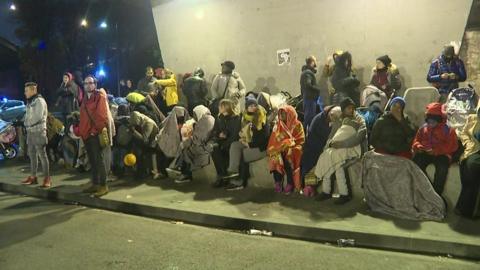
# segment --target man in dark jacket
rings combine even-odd
[[[339,55],[335,59],[335,64],[331,80],[332,85],[335,90],[334,98],[333,99],[333,103],[337,105],[343,100],[348,97],[352,99],[356,103],[354,104],[359,104],[359,96],[356,90],[360,83],[356,77],[352,70],[352,58],[351,54],[347,51]]]
[[[148,68],[147,66],[145,73],[145,77],[141,79],[138,83],[136,91],[137,92],[145,96],[152,93],[156,92],[156,90],[157,86],[156,86],[155,82],[157,79],[153,76],[154,74],[153,68],[149,66]]]
[[[309,56],[306,60],[306,65],[303,66],[300,81],[301,89],[301,93],[303,98],[304,120],[303,126],[306,130],[311,122],[313,118],[317,113],[317,103],[320,96],[320,88],[317,86],[315,74],[317,71],[317,59],[313,56]]]
[[[73,74],[66,72],[63,76],[63,80],[61,84],[56,93],[58,97],[55,105],[60,108],[58,109],[62,114],[62,120],[65,124],[66,117],[73,111],[77,111],[79,106],[78,104],[79,88],[73,79]]]
[[[395,97],[390,103],[390,112],[388,112],[384,115],[380,117],[374,125],[370,137],[370,141],[376,152],[384,154],[396,155],[410,159],[412,158],[411,146],[416,132],[409,120],[404,115],[403,111],[405,107],[405,101],[400,97]]]
[[[192,76],[186,79],[182,89],[183,93],[187,99],[188,105],[188,110],[191,116],[193,114],[193,108],[199,105],[206,105],[206,96],[208,91],[204,77],[204,71],[200,68],[196,68]]]
[[[455,55],[454,46],[448,45],[444,47],[442,55],[437,58],[431,63],[429,71],[427,77],[427,81],[431,83],[435,87],[439,90],[440,94],[445,98],[453,89],[458,88],[458,82],[463,82],[466,80],[467,76],[463,61]]]

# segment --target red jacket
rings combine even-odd
[[[446,155],[450,157],[456,151],[458,147],[458,143],[456,133],[454,129],[449,127],[446,123],[446,116],[442,109],[442,103],[432,103],[427,106],[426,113],[432,115],[438,115],[442,116],[443,121],[433,128],[428,126],[427,124],[423,125],[417,132],[416,136],[414,140],[412,148],[414,151],[423,150],[427,150],[432,149],[435,156],[442,155]]]
[[[107,127],[108,122],[107,105],[106,97],[99,92],[95,91],[88,99],[87,93],[85,96],[82,104],[80,108],[79,136],[84,140],[92,136],[98,135],[102,130],[103,128]],[[90,115],[88,115],[86,109]]]

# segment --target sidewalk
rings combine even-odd
[[[27,176],[28,168],[27,163],[11,163],[0,165],[0,190],[55,200],[78,202],[83,205],[155,218],[173,220],[208,226],[239,230],[254,228],[272,231],[274,235],[321,242],[334,242],[338,239],[345,238],[355,239],[356,246],[424,253],[448,255],[480,260],[480,220],[473,221],[456,216],[451,212],[458,195],[460,184],[457,167],[452,167],[446,189],[449,212],[447,219],[443,222],[419,222],[400,220],[372,213],[362,201],[362,195],[358,181],[354,182],[354,200],[342,206],[335,205],[330,201],[320,203],[308,198],[298,195],[287,196],[273,193],[273,188],[263,187],[272,179],[263,179],[259,173],[249,187],[239,191],[228,191],[221,189],[213,189],[210,185],[211,177],[205,177],[205,171],[194,174],[194,182],[177,186],[171,179],[139,181],[131,180],[118,180],[110,184],[111,192],[99,200],[80,193],[81,185],[88,182],[88,174],[69,173],[65,170],[53,169],[54,187],[48,190],[28,186],[22,186],[18,183]],[[257,164],[253,170],[260,170],[265,167]],[[212,167],[205,170],[210,172]]]

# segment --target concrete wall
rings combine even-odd
[[[477,29],[473,30],[466,30],[463,41],[462,48],[460,52],[460,56],[464,59],[468,77],[467,81],[471,83],[476,89],[478,94],[480,94],[480,30]]]
[[[425,79],[430,61],[441,52],[443,44],[453,41],[461,41],[472,0],[302,0],[152,0],[152,9],[165,65],[180,73],[191,71],[196,65],[205,68],[209,80],[220,68],[219,63],[227,58],[233,60],[247,85],[247,89],[261,88],[266,82],[273,93],[279,89],[299,93],[299,72],[306,56],[312,54],[316,55],[322,66],[327,56],[337,49],[349,50],[353,55],[353,63],[364,83],[369,81],[371,69],[377,56],[388,54],[399,67],[406,87],[427,85]],[[276,50],[286,48],[291,50],[292,63],[288,66],[278,66],[276,62]]]

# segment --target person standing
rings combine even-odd
[[[67,72],[63,76],[63,80],[61,84],[56,93],[58,97],[55,104],[59,109],[62,114],[62,121],[65,123],[67,116],[72,112],[78,110],[78,105],[79,87],[75,82],[71,73]]]
[[[156,93],[157,87],[155,84],[156,79],[154,76],[154,71],[152,67],[148,65],[145,70],[145,77],[143,78],[138,82],[136,92],[137,92],[145,96],[152,93]]]
[[[235,66],[234,62],[230,61],[224,61],[221,65],[222,69],[221,73],[217,74],[212,82],[211,91],[213,98],[219,100],[224,99],[228,99],[232,100],[235,106],[236,113],[240,113],[244,105],[245,96],[246,92],[246,88],[244,83],[239,73],[235,71]],[[216,108],[210,108],[213,115],[217,115]]]
[[[22,181],[22,184],[29,185],[37,184],[37,178],[38,158],[40,158],[44,176],[42,187],[47,188],[51,187],[52,183],[49,171],[49,164],[46,149],[48,140],[47,137],[47,123],[48,109],[46,101],[37,91],[37,84],[33,82],[27,82],[25,85],[25,95],[27,100],[27,104],[24,124],[27,132],[27,140],[28,154],[30,158],[31,175],[26,180]]]
[[[357,88],[361,82],[357,78],[355,73],[352,67],[352,55],[347,51],[339,55],[334,58],[335,62],[332,73],[331,79],[331,83],[334,89],[335,89],[335,93],[332,99],[333,104],[337,105],[347,97],[351,98],[355,103],[355,104],[359,104],[359,94]]]
[[[204,71],[200,68],[196,68],[192,76],[187,78],[184,83],[183,88],[183,93],[187,99],[188,105],[188,110],[191,115],[193,115],[193,108],[199,105],[206,105],[206,97],[208,93],[206,82],[204,78]]]
[[[388,55],[377,57],[376,61],[376,65],[372,71],[372,76],[370,84],[375,86],[386,94],[387,98],[391,98],[392,94],[396,91],[399,91],[401,87],[401,83],[400,76],[398,69],[395,64],[392,63],[392,61]]]
[[[414,154],[413,160],[422,170],[427,175],[426,170],[427,166],[434,163],[435,169],[435,173],[433,181],[433,187],[438,194],[442,195],[447,178],[449,169],[452,159],[452,155],[458,149],[458,144],[455,129],[449,127],[446,122],[446,113],[443,111],[441,103],[432,103],[427,106],[425,120],[425,124],[418,130],[412,146]]]
[[[437,89],[445,100],[448,95],[453,89],[458,88],[458,83],[466,81],[467,75],[463,61],[460,59],[458,57],[455,53],[454,47],[450,45],[445,45],[442,55],[437,58],[431,63],[429,71],[427,75],[427,81],[433,85]]]
[[[108,110],[106,98],[97,88],[97,81],[95,77],[89,74],[84,81],[84,86],[86,93],[84,100],[80,109],[80,113],[79,134],[84,143],[91,166],[92,178],[91,177],[92,185],[82,191],[85,193],[92,193],[94,196],[99,197],[108,193],[108,188],[106,184],[107,170],[105,167],[103,146],[100,141],[100,137],[107,133],[105,130],[108,129]]]
[[[315,56],[309,56],[306,60],[306,65],[303,66],[300,80],[301,92],[303,98],[304,120],[303,126],[307,130],[311,122],[317,113],[317,108],[318,100],[320,96],[320,88],[317,86],[315,74],[317,71],[317,61]]]

